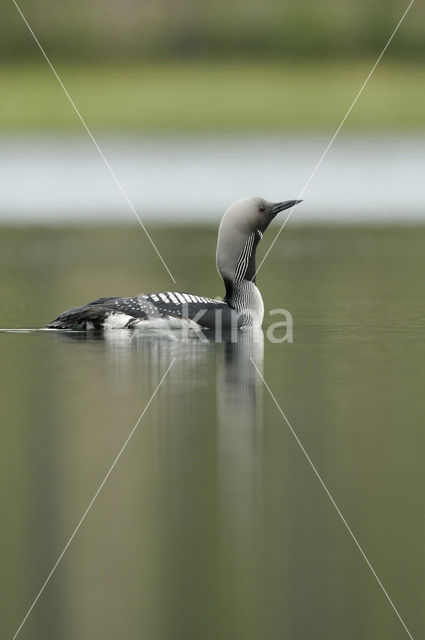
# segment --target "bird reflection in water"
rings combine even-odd
[[[167,576],[166,585],[150,585],[162,592],[157,604],[170,609],[170,626],[173,622],[172,610],[175,605],[177,617],[188,605],[183,593],[189,592],[202,603],[215,600],[219,609],[238,608],[241,600],[252,603],[250,618],[257,615],[254,603],[261,597],[257,566],[261,561],[261,529],[263,502],[263,386],[252,362],[262,371],[263,367],[264,336],[261,328],[238,332],[237,336],[222,336],[222,342],[216,342],[213,334],[179,336],[164,333],[153,335],[137,331],[113,330],[97,334],[93,332],[61,334],[71,339],[88,341],[92,347],[104,350],[114,388],[121,385],[128,398],[149,397],[174,357],[174,362],[144,420],[145,439],[144,446],[149,448],[149,486],[149,501],[143,510],[143,535],[146,536],[146,522],[161,522],[161,529],[152,542],[153,556]],[[181,599],[176,600],[176,549],[179,565],[184,565],[192,583],[181,590]],[[238,576],[238,588],[231,587],[231,575]]]

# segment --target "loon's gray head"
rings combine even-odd
[[[226,211],[221,221],[218,234],[217,253],[216,257],[217,263],[217,268],[225,283],[227,292],[245,280],[255,282],[255,257],[257,245],[267,227],[279,212],[291,208],[302,201],[299,200],[290,200],[282,202],[273,203],[259,197],[248,197],[233,203]]]

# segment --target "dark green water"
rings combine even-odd
[[[290,310],[294,318],[294,343],[220,344],[173,340],[170,336],[109,335],[106,339],[50,332],[0,333],[1,380],[1,565],[0,636],[11,639],[172,359],[174,364],[18,636],[24,639],[111,640],[116,638],[158,640],[343,640],[409,638],[252,365],[252,356],[415,639],[425,635],[424,383],[425,228],[336,229],[286,229],[258,275],[266,310],[281,307]],[[174,289],[214,296],[223,293],[214,265],[215,229],[154,229],[152,233],[177,280],[173,286],[139,229],[2,229],[0,236],[1,299],[1,328],[38,328],[62,310],[97,297]]]

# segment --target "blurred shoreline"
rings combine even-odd
[[[328,131],[333,133],[349,107],[376,59],[372,58],[349,60],[339,59],[331,61],[282,60],[278,61],[226,60],[218,61],[182,60],[97,64],[53,61],[58,73],[80,112],[93,132],[168,135],[176,133],[239,133]],[[81,132],[81,123],[46,63],[41,61],[19,64],[3,63],[0,67],[0,84],[2,91],[0,110],[0,132]],[[344,126],[344,131],[412,131],[425,129],[425,95],[423,89],[425,65],[418,62],[404,64],[388,55],[380,64]]]

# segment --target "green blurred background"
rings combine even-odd
[[[378,2],[329,0],[319,3],[308,0],[219,1],[211,2],[157,0],[133,1],[91,0],[68,3],[45,0],[23,0],[18,4],[54,63],[71,94],[92,125],[103,130],[173,131],[232,130],[305,130],[326,129],[341,118],[407,6],[407,2],[384,0]],[[0,83],[2,90],[0,126],[3,131],[49,129],[78,130],[80,125],[52,79],[46,64],[11,0],[2,0],[2,18],[0,26]],[[348,128],[415,129],[423,127],[425,122],[425,89],[424,80],[425,6],[416,2],[393,41],[370,88],[368,100],[361,103],[346,123]]]
[[[408,3],[397,0],[381,0],[375,3],[364,0],[323,0],[319,3],[313,0],[214,0],[200,3],[196,0],[138,0],[75,0],[71,4],[52,0],[23,0],[19,4],[41,40],[55,58],[104,61],[108,60],[194,58],[222,58],[230,55],[245,58],[310,58],[374,56],[387,39]],[[21,59],[32,59],[35,50],[15,18],[13,3],[3,1],[5,12],[0,50],[4,55]],[[398,58],[422,59],[424,41],[425,7],[419,1],[415,7],[415,18],[408,21],[392,47]]]

